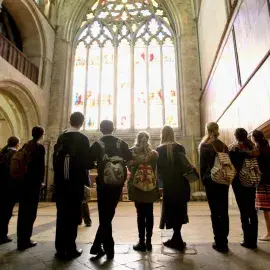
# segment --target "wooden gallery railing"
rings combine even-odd
[[[31,62],[23,53],[19,50],[7,39],[1,34],[0,35],[0,56],[3,58],[23,74],[35,83],[37,84],[38,83],[38,79],[39,69],[33,64]]]

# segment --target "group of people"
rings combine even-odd
[[[41,126],[37,126],[32,129],[32,135],[33,139],[23,146],[19,154],[20,140],[18,137],[10,137],[6,146],[0,151],[0,173],[1,177],[0,182],[0,244],[11,242],[13,240],[8,235],[8,225],[15,205],[18,201],[19,205],[17,227],[17,242],[18,250],[23,250],[35,246],[36,242],[31,241],[33,227],[37,214],[38,205],[40,197],[40,191],[43,185],[45,170],[45,147],[38,142],[43,138],[44,130]],[[19,158],[26,153],[32,153],[28,156],[29,160],[28,167],[23,179],[13,179],[10,170],[11,162],[13,166],[19,168],[21,159]],[[19,153],[16,160],[13,158]]]
[[[160,199],[161,195],[157,182],[157,178],[161,180],[163,186],[162,193],[162,213],[160,223],[160,228],[173,229],[173,235],[171,239],[163,243],[167,247],[181,251],[187,247],[182,238],[181,230],[183,225],[189,222],[187,204],[190,199],[190,182],[182,167],[187,166],[183,162],[186,153],[184,147],[176,142],[173,128],[166,126],[161,130],[161,143],[157,149],[151,149],[149,141],[149,134],[144,131],[138,133],[133,147],[129,148],[127,143],[113,135],[114,125],[112,121],[105,120],[100,123],[100,130],[103,136],[91,145],[87,137],[79,131],[84,123],[84,115],[79,112],[75,112],[70,117],[70,127],[60,135],[54,147],[53,163],[56,205],[57,209],[56,235],[55,244],[57,259],[68,260],[81,256],[82,252],[76,245],[77,230],[82,218],[82,205],[88,208],[85,198],[85,186],[89,186],[89,170],[97,167],[98,173],[96,180],[99,217],[99,226],[92,246],[90,250],[94,260],[106,255],[108,260],[114,259],[114,242],[112,234],[112,222],[129,169],[128,191],[130,200],[135,202],[137,213],[138,236],[139,240],[137,244],[133,246],[134,250],[143,252],[153,250],[151,241],[154,223],[153,204]],[[258,220],[256,208],[264,210],[267,229],[267,233],[261,240],[270,241],[270,149],[269,144],[261,131],[253,131],[253,137],[254,143],[248,139],[248,132],[241,128],[236,130],[235,135],[237,142],[230,149],[218,139],[219,135],[219,128],[217,123],[209,123],[206,128],[206,135],[199,146],[200,158],[200,173],[206,192],[210,209],[214,236],[213,248],[220,252],[228,252],[229,217],[228,208],[229,185],[223,185],[213,181],[211,170],[213,169],[218,152],[223,152],[228,154],[236,171],[232,184],[236,199],[241,215],[241,219],[244,236],[242,246],[254,250],[257,246],[258,230]],[[33,131],[33,139],[22,148],[32,153],[28,161],[24,179],[20,182],[14,181],[6,169],[5,181],[1,181],[0,222],[0,243],[6,243],[12,241],[8,236],[8,224],[17,198],[19,198],[18,237],[18,249],[22,250],[32,247],[37,244],[31,241],[32,228],[36,217],[40,187],[43,182],[45,148],[39,143],[45,131],[40,127],[35,127]],[[262,175],[259,187],[247,187],[242,185],[239,176],[244,160],[249,157],[257,158]],[[1,153],[7,153],[7,164],[12,164],[13,156],[19,147],[19,139],[13,136]],[[0,166],[4,162],[0,154]]]
[[[150,148],[148,132],[139,132],[133,147],[129,148],[127,143],[113,135],[114,125],[112,121],[105,120],[100,123],[101,139],[95,142],[90,146],[87,137],[79,132],[84,122],[84,116],[78,112],[74,112],[69,119],[71,127],[61,134],[54,149],[54,172],[56,192],[57,218],[56,239],[55,246],[57,251],[56,257],[63,260],[75,258],[81,255],[82,250],[76,248],[76,241],[78,221],[80,214],[80,206],[83,196],[84,186],[88,178],[88,171],[97,167],[98,173],[96,180],[99,217],[99,226],[90,252],[94,260],[106,255],[109,260],[114,258],[114,242],[112,234],[112,221],[114,217],[116,208],[120,198],[124,184],[127,178],[127,168],[131,172],[128,183],[129,197],[135,204],[137,211],[137,220],[139,235],[139,241],[133,248],[138,251],[153,250],[151,241],[154,223],[153,204],[160,199],[160,193],[157,183],[157,171],[163,183],[163,203],[160,227],[174,230],[173,238],[163,244],[168,247],[183,250],[186,245],[181,236],[182,225],[188,222],[187,203],[190,198],[190,186],[188,181],[182,174],[177,163],[179,159],[177,155],[180,152],[185,154],[185,148],[176,142],[173,129],[166,125],[161,131],[161,145],[155,150]]]
[[[200,170],[201,178],[205,187],[206,192],[211,213],[212,224],[214,236],[214,241],[213,248],[220,252],[228,252],[229,219],[228,208],[229,185],[222,185],[212,180],[211,171],[214,166],[215,160],[217,153],[227,153],[236,171],[235,177],[232,182],[232,187],[235,195],[236,201],[240,211],[243,234],[243,239],[242,246],[249,249],[256,249],[258,236],[258,218],[256,208],[264,211],[267,230],[267,234],[259,240],[266,241],[270,241],[270,149],[269,144],[263,133],[258,130],[253,131],[252,136],[253,143],[248,137],[248,133],[245,129],[241,128],[236,129],[235,134],[236,142],[229,149],[223,142],[218,139],[219,135],[219,125],[213,122],[206,125],[206,134],[201,143],[199,148],[200,156]],[[246,186],[241,176],[241,172],[245,163],[245,159],[251,159],[255,157],[258,161],[258,165],[261,176],[258,186]]]

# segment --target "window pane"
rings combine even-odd
[[[143,44],[138,44],[135,46],[134,55],[134,61],[135,65],[134,74],[135,83],[134,88],[134,98],[135,102],[134,106],[135,110],[135,128],[138,129],[142,129],[147,128],[147,118],[148,120],[147,113],[147,79],[146,52],[146,46]]]
[[[86,101],[87,99],[86,110],[86,129],[89,130],[94,129],[98,129],[98,105],[99,107],[98,100],[99,91],[100,73],[100,62],[101,50],[97,44],[98,43],[94,43],[90,48],[89,50],[88,69],[87,92]]]
[[[178,113],[177,98],[176,79],[175,56],[175,52],[174,47],[171,41],[168,40],[163,46],[163,73],[164,85],[165,107],[165,117],[166,125],[169,125],[173,127],[178,127]]]
[[[86,68],[86,49],[83,43],[80,43],[76,50],[75,56],[74,77],[73,85],[72,112],[78,111],[84,113],[84,106],[85,88]]]
[[[150,43],[148,51],[149,74],[149,89],[150,123],[150,128],[158,128],[162,126],[163,124],[163,113],[162,98],[161,73],[161,64],[160,49],[160,45],[155,41],[157,40],[154,40]]]
[[[131,74],[130,65],[131,67],[130,58],[130,46],[127,41],[123,40],[120,45],[118,49],[118,81],[117,85],[118,89],[117,94],[117,128],[124,129],[130,128],[131,112],[131,79]]]
[[[101,121],[104,120],[113,120],[113,104],[114,82],[114,47],[113,47],[111,42],[107,42],[102,50],[102,71],[101,80],[102,78],[101,85]]]

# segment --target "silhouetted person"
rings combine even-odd
[[[0,153],[0,176],[1,174],[0,183],[0,244],[11,242],[12,240],[8,235],[8,226],[15,204],[18,200],[18,196],[16,183],[11,179],[10,172],[10,165],[12,157],[17,151],[20,145],[20,139],[17,137],[10,137],[7,142],[7,146],[2,149]]]
[[[265,137],[262,131],[258,130],[254,130],[252,134],[253,140],[258,148],[259,152],[258,160],[260,168],[262,175],[260,183],[256,191],[256,207],[264,212],[265,221],[266,225],[267,233],[258,240],[263,241],[270,241],[270,148],[268,140]]]
[[[214,235],[215,242],[213,243],[212,247],[219,252],[226,253],[229,251],[228,245],[229,225],[228,201],[229,193],[229,185],[227,185],[216,183],[211,175],[211,171],[214,166],[216,157],[218,152],[222,152],[229,153],[228,147],[221,141],[217,138],[220,136],[218,123],[211,122],[206,125],[206,133],[201,142],[199,147],[200,155],[200,170],[201,178],[205,187],[206,192],[209,206],[211,213],[212,226]]]
[[[255,150],[255,145],[248,138],[248,132],[242,128],[238,128],[235,132],[235,136],[237,143],[230,148],[230,154],[231,160],[237,172],[236,176],[232,184],[233,189],[235,196],[240,212],[241,216],[241,220],[244,237],[243,241],[241,245],[249,249],[257,249],[258,227],[258,219],[257,212],[255,206],[256,191],[256,187],[248,187],[243,185],[240,178],[240,173],[244,165],[245,159],[249,157],[251,152]]]
[[[137,211],[137,223],[139,235],[139,240],[138,244],[133,246],[134,250],[143,252],[152,250],[152,245],[151,241],[153,232],[154,222],[154,217],[153,210],[154,204],[160,197],[159,189],[157,187],[156,171],[158,156],[157,152],[151,149],[149,143],[149,134],[146,132],[139,132],[137,135],[135,144],[133,148],[131,148],[133,159],[130,163],[130,177],[128,183],[129,199],[135,202],[135,206]]]
[[[164,243],[164,246],[181,251],[182,251],[186,248],[186,244],[182,238],[182,226],[189,222],[187,204],[190,199],[190,186],[188,180],[183,175],[181,169],[182,165],[181,161],[178,157],[181,153],[184,154],[186,153],[184,146],[176,143],[173,128],[169,126],[164,126],[161,132],[161,144],[157,149],[159,156],[157,163],[157,170],[163,184],[163,194],[162,211],[160,225],[160,229],[173,229],[173,234],[172,238]]]
[[[96,179],[97,185],[97,192],[99,216],[99,227],[92,247],[90,253],[97,256],[96,259],[106,254],[108,259],[112,259],[114,256],[114,241],[112,235],[112,221],[115,214],[115,210],[119,201],[123,186],[127,176],[126,168],[124,162],[132,159],[132,155],[126,143],[118,138],[112,135],[114,130],[113,121],[105,120],[100,123],[100,130],[104,136],[100,140],[92,145],[90,149],[90,153],[92,161],[97,161],[98,175]],[[103,244],[104,251],[102,248]]]
[[[27,170],[21,185],[19,201],[19,208],[17,228],[17,232],[18,242],[17,241],[18,250],[24,250],[36,246],[36,242],[31,241],[32,232],[34,223],[36,219],[41,187],[43,183],[44,179],[45,171],[45,147],[38,142],[43,139],[44,131],[42,126],[37,126],[32,129],[32,137],[34,138],[22,147],[27,151],[29,160],[28,161]]]
[[[82,210],[82,203],[84,196],[84,187],[88,182],[88,157],[90,144],[88,138],[79,131],[84,122],[84,115],[79,112],[75,112],[70,117],[70,123],[71,127],[67,129],[64,133],[60,135],[54,148],[54,155],[53,159],[55,183],[55,191],[57,211],[56,236],[55,243],[55,247],[57,251],[56,255],[59,259],[66,260],[72,259],[78,257],[82,254],[82,249],[77,250],[76,243],[78,225],[80,222]]]

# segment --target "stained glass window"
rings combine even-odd
[[[132,129],[159,128],[166,124],[170,125],[176,129],[179,124],[178,89],[177,84],[175,40],[173,31],[165,10],[156,0],[98,0],[89,11],[78,35],[75,57],[73,85],[72,111],[81,111],[86,115],[85,130],[97,130],[99,122],[105,119],[114,120],[117,129]]]

